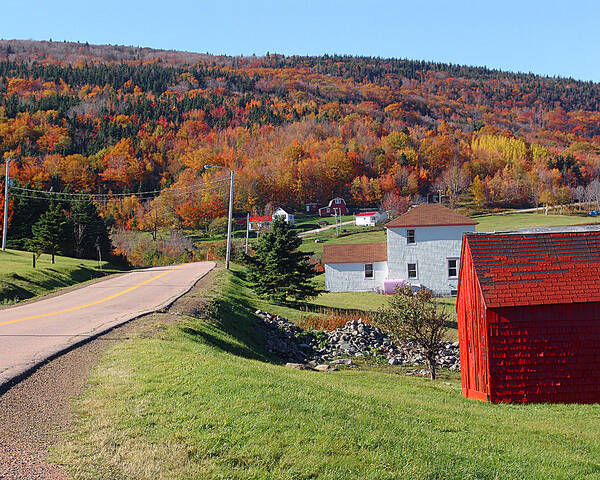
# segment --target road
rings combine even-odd
[[[35,367],[54,355],[84,340],[141,315],[161,309],[188,291],[195,283],[215,266],[215,262],[199,262],[176,266],[158,267],[134,271],[80,288],[61,295],[0,310],[0,386]]]
[[[313,234],[322,232],[337,227],[335,226],[337,225],[334,224],[330,225],[324,226],[320,228],[302,232],[297,235],[300,237],[307,236]],[[351,221],[342,222],[341,225],[348,225],[353,224],[356,222],[353,220],[349,220]]]

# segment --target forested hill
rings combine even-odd
[[[476,208],[536,205],[594,196],[600,171],[600,89],[596,83],[421,61],[343,56],[290,57],[274,54],[258,57],[230,57],[132,47],[91,45],[84,43],[16,41],[0,41],[0,153],[12,155],[17,184],[56,191],[133,193],[146,190],[187,188],[209,175],[201,170],[204,164],[222,165],[237,171],[235,206],[237,212],[259,212],[274,204],[300,209],[305,202],[325,202],[333,195],[344,195],[354,206],[374,206],[381,202],[399,203],[441,189],[449,200]],[[178,202],[164,194],[154,201],[167,223],[200,226],[223,214],[225,198],[220,190],[197,189]],[[137,198],[118,197],[100,207],[119,226],[139,229],[150,208]]]

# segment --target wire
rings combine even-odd
[[[91,199],[103,202],[115,198],[137,197],[143,200],[149,200],[157,197],[162,193],[168,193],[175,196],[187,195],[191,192],[200,189],[207,191],[216,190],[222,188],[222,184],[230,181],[229,177],[220,179],[203,182],[182,187],[167,188],[159,190],[132,193],[102,194],[59,192],[32,189],[20,187],[10,187],[10,195],[14,197],[43,200],[55,200],[63,202],[74,202],[83,199]]]

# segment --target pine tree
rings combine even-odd
[[[74,202],[71,212],[71,216],[73,224],[74,247],[77,258],[96,258],[98,248],[105,257],[109,254],[112,248],[106,225],[104,221],[99,214],[96,205],[90,200]]]
[[[72,238],[71,233],[71,223],[67,216],[55,204],[51,204],[49,209],[41,215],[39,219],[32,227],[32,238],[28,243],[28,248],[33,251],[39,256],[43,253],[51,254],[52,258],[51,263],[55,263],[55,254],[68,253]]]
[[[284,302],[289,299],[300,300],[318,295],[319,291],[310,281],[317,273],[308,260],[309,254],[297,250],[302,241],[292,227],[281,218],[276,218],[273,222],[270,230],[266,231],[260,236],[255,249],[255,256],[249,257],[250,281],[257,293],[279,302]]]

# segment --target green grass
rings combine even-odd
[[[245,290],[239,299],[239,289],[244,283],[240,270],[222,276],[215,290],[219,305],[219,321],[209,323],[186,316],[181,324],[121,342],[108,353],[94,373],[89,386],[76,404],[77,418],[74,431],[61,438],[51,457],[65,467],[75,479],[383,479],[600,479],[600,405],[491,405],[462,398],[458,376],[444,372],[440,381],[404,376],[401,368],[385,365],[327,373],[291,370],[271,361],[263,350],[252,312],[257,299]]]
[[[482,232],[491,231],[510,230],[534,227],[544,227],[563,226],[583,224],[599,224],[600,222],[597,217],[591,217],[584,215],[544,215],[540,213],[512,213],[514,214],[496,215],[489,215],[473,218],[480,223],[476,226],[476,230]]]
[[[50,255],[43,255],[38,258],[36,268],[32,268],[32,253],[14,250],[7,250],[0,253],[0,304],[14,303],[16,301],[47,293],[60,288],[69,286],[96,278],[102,274],[98,269],[98,262],[94,260],[85,260],[59,256],[55,257],[55,265],[50,264],[51,260]],[[103,261],[103,273],[113,273],[118,270]]]

